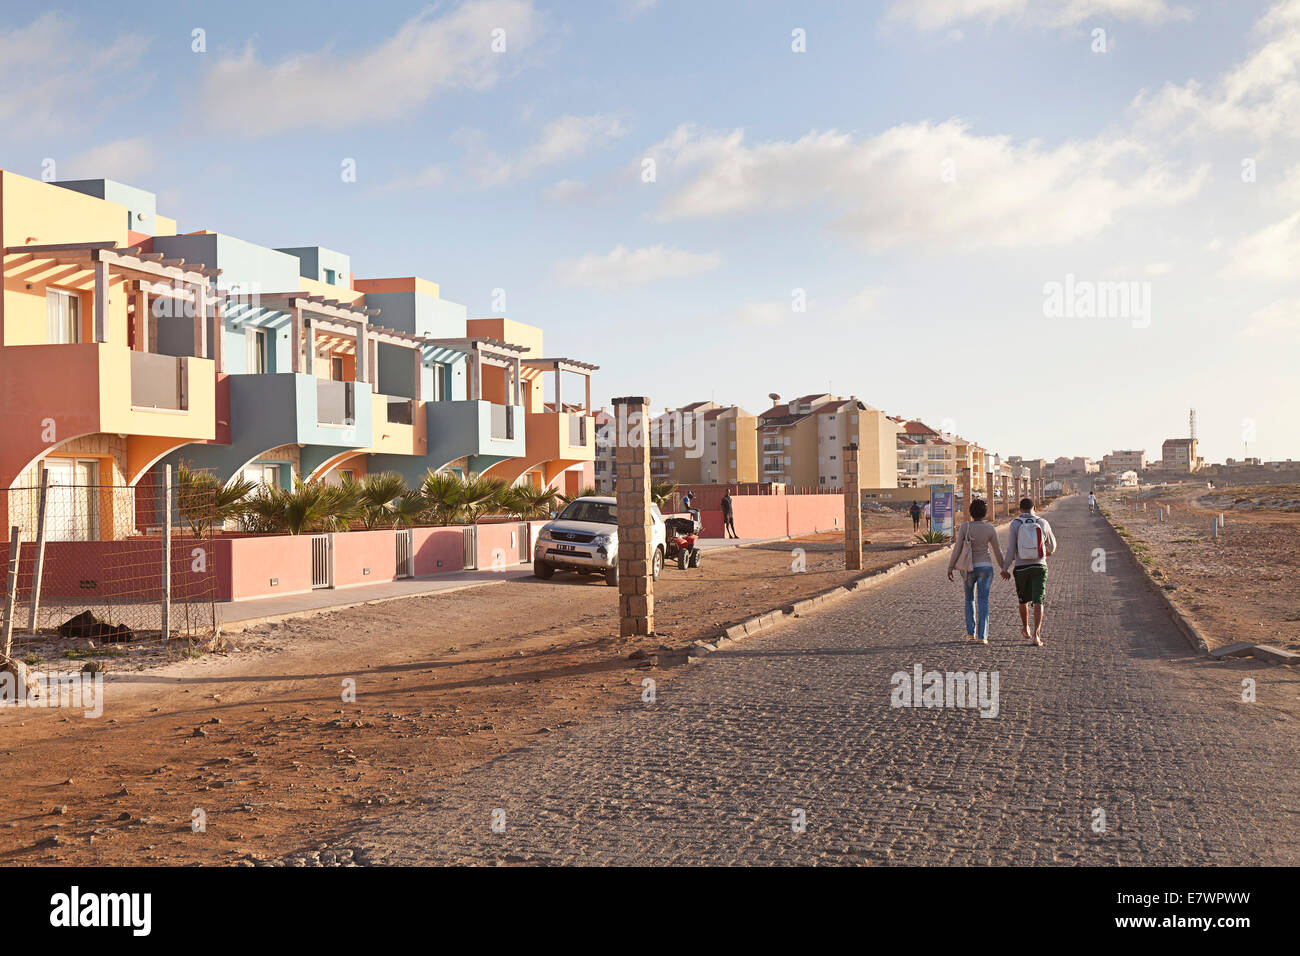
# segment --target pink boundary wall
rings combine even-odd
[[[810,495],[782,495],[738,495],[732,497],[734,520],[738,534],[745,538],[766,538],[799,536],[819,531],[842,529],[844,511],[843,496],[826,494]],[[721,510],[705,510],[700,512],[704,538],[720,538],[724,536]]]

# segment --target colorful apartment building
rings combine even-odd
[[[8,489],[34,487],[44,466],[56,486],[147,487],[163,466],[185,464],[212,472],[224,483],[241,476],[290,488],[293,482],[395,470],[414,484],[430,469],[483,474],[575,491],[590,476],[594,447],[589,362],[545,357],[541,330],[502,318],[469,319],[465,307],[442,299],[437,284],[418,278],[354,279],[348,255],[320,247],[267,247],[208,230],[178,235],[175,221],[157,215],[152,194],[106,180],[46,184],[0,170],[0,236],[5,281],[0,303],[0,387],[10,415],[0,459],[0,482]],[[70,534],[90,539],[121,537],[139,529],[128,496],[69,491],[82,518]],[[21,493],[1,494],[5,522],[25,525],[30,505]],[[559,380],[566,375],[586,382],[563,396]],[[553,403],[545,401],[546,380],[553,375]]]
[[[653,419],[650,432],[651,474],[653,479],[686,485],[751,483],[758,481],[757,440],[757,417],[737,405],[726,406],[710,401],[700,401],[675,409],[669,408]]]
[[[852,395],[847,399],[823,393],[802,396],[786,403],[774,397],[776,404],[758,416],[759,480],[782,483],[793,489],[809,488],[831,490],[844,484],[843,448],[852,442],[859,446],[859,476],[863,488],[897,488],[896,446],[898,426],[882,412],[867,405]]]
[[[938,431],[918,420],[893,418],[898,430],[896,444],[897,480],[900,487],[925,487],[944,484],[956,485],[959,475],[957,446]]]

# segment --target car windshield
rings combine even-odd
[[[579,500],[570,503],[557,517],[562,520],[590,522],[602,524],[617,524],[616,506],[610,503],[587,500]]]

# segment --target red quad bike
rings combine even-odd
[[[666,547],[665,560],[676,560],[679,569],[696,568],[700,566],[701,551],[697,544],[701,525],[690,517],[665,518],[665,527]]]

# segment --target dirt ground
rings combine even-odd
[[[1300,651],[1300,486],[1219,487],[1211,491],[1202,484],[1100,496],[1113,521],[1128,533],[1138,555],[1157,578],[1173,586],[1169,597],[1199,626],[1212,648],[1244,640]],[[1217,514],[1224,515],[1224,528],[1215,542],[1211,525]],[[1164,523],[1158,520],[1157,503],[1173,507]]]
[[[708,553],[700,570],[666,569],[656,591],[657,634],[651,639],[620,639],[616,634],[617,592],[597,578],[560,575],[548,582],[521,578],[479,588],[360,607],[251,628],[231,638],[236,650],[144,669],[118,667],[109,659],[103,716],[91,720],[66,709],[0,708],[0,864],[252,864],[326,841],[364,821],[418,801],[447,778],[557,729],[638,701],[644,677],[665,681],[688,666],[680,649],[737,621],[830,588],[855,576],[843,568],[842,538],[831,533],[769,545]],[[910,520],[889,514],[866,518],[865,569],[880,569],[929,549],[909,546]],[[793,572],[794,547],[805,549],[806,571]],[[207,831],[194,833],[191,821],[202,811]],[[355,682],[355,702],[343,701],[347,682]]]

